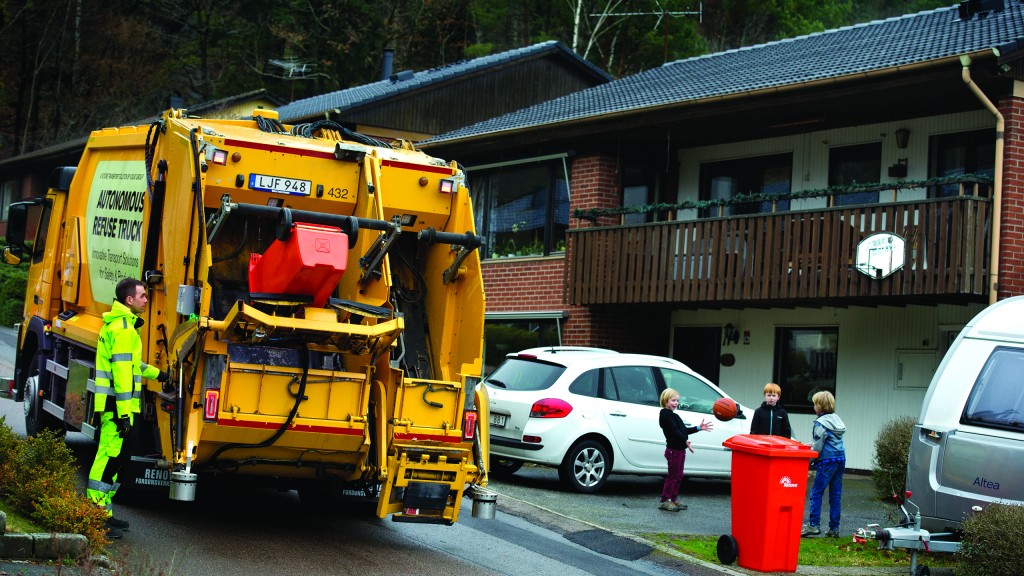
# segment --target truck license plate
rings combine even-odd
[[[493,414],[493,412],[490,416],[490,423],[495,426],[504,427],[506,423],[507,416],[499,414]]]
[[[258,191],[282,193],[292,195],[308,196],[311,192],[312,188],[312,182],[308,180],[304,180],[252,173],[249,177],[249,188]]]

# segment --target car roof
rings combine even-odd
[[[667,366],[689,370],[685,365],[677,360],[663,356],[640,354],[624,354],[608,349],[585,347],[560,346],[562,347],[550,347],[532,348],[509,354],[508,358],[529,357],[548,362],[560,364],[566,366],[579,363],[598,364],[606,362],[612,365],[634,362],[641,364]]]

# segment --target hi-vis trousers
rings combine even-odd
[[[86,493],[90,501],[107,511],[108,516],[112,516],[112,500],[119,486],[118,479],[118,473],[127,458],[128,451],[123,449],[124,440],[119,436],[113,413],[109,411],[101,414],[99,440],[97,452],[89,474]]]

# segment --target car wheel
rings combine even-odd
[[[64,423],[42,409],[42,399],[39,394],[40,389],[39,385],[40,375],[46,361],[46,355],[40,351],[34,355],[29,368],[29,373],[24,386],[24,398],[23,402],[25,419],[26,435],[34,436],[46,429],[65,432]]]
[[[490,462],[490,472],[496,476],[503,477],[511,476],[523,466],[523,462],[521,461],[496,457],[491,457]]]
[[[584,440],[573,445],[567,453],[559,469],[560,480],[569,488],[579,493],[593,493],[598,491],[605,483],[610,472],[611,462],[607,448],[599,442],[592,440]]]

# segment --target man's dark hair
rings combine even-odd
[[[130,296],[135,296],[137,292],[137,287],[141,286],[141,287],[145,288],[145,284],[137,279],[131,278],[124,278],[116,284],[115,293],[116,299],[123,304],[126,304],[126,299]]]

